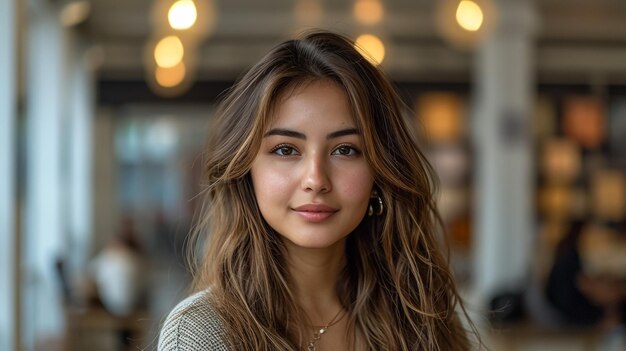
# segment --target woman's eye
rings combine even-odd
[[[272,152],[280,156],[290,156],[297,155],[297,152],[293,147],[284,145],[283,146],[279,146],[275,148]]]
[[[347,145],[343,145],[336,148],[333,152],[334,155],[338,155],[351,156],[356,155],[358,154],[358,150],[357,150],[353,147]]]

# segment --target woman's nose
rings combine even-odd
[[[331,182],[328,173],[326,160],[318,155],[313,155],[305,161],[305,168],[302,182],[302,186],[305,191],[318,192],[329,192],[332,188]]]

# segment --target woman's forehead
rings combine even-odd
[[[321,82],[314,82],[303,87],[287,98],[278,103],[272,113],[272,119],[269,125],[270,127],[278,125],[285,126],[305,126],[316,129],[341,125],[354,127],[355,123],[347,96],[343,90],[333,83]]]
[[[352,106],[345,90],[342,86],[329,79],[318,79],[295,83],[285,88],[277,97],[265,117],[265,125],[267,130],[278,124],[290,124],[297,123],[299,119],[306,116],[314,118],[319,121],[334,122],[352,125],[353,127],[357,125]]]

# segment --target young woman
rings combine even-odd
[[[206,201],[195,232],[204,247],[194,284],[196,293],[177,306],[168,317],[161,332],[158,350],[468,350],[471,343],[457,313],[461,302],[436,236],[438,221],[433,195],[432,170],[417,146],[415,134],[404,119],[404,105],[384,75],[357,52],[352,41],[330,32],[316,32],[279,44],[237,82],[221,103],[204,165]]]

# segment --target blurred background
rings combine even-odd
[[[173,305],[187,294],[188,276],[183,249],[196,204],[202,151],[218,96],[275,44],[307,28],[316,27],[340,32],[356,38],[360,48],[389,75],[414,113],[409,120],[425,131],[424,148],[440,177],[439,204],[450,241],[452,266],[472,316],[492,350],[626,350],[624,325],[626,286],[626,8],[624,0],[264,0],[0,0],[0,350],[155,350],[159,325]]]

